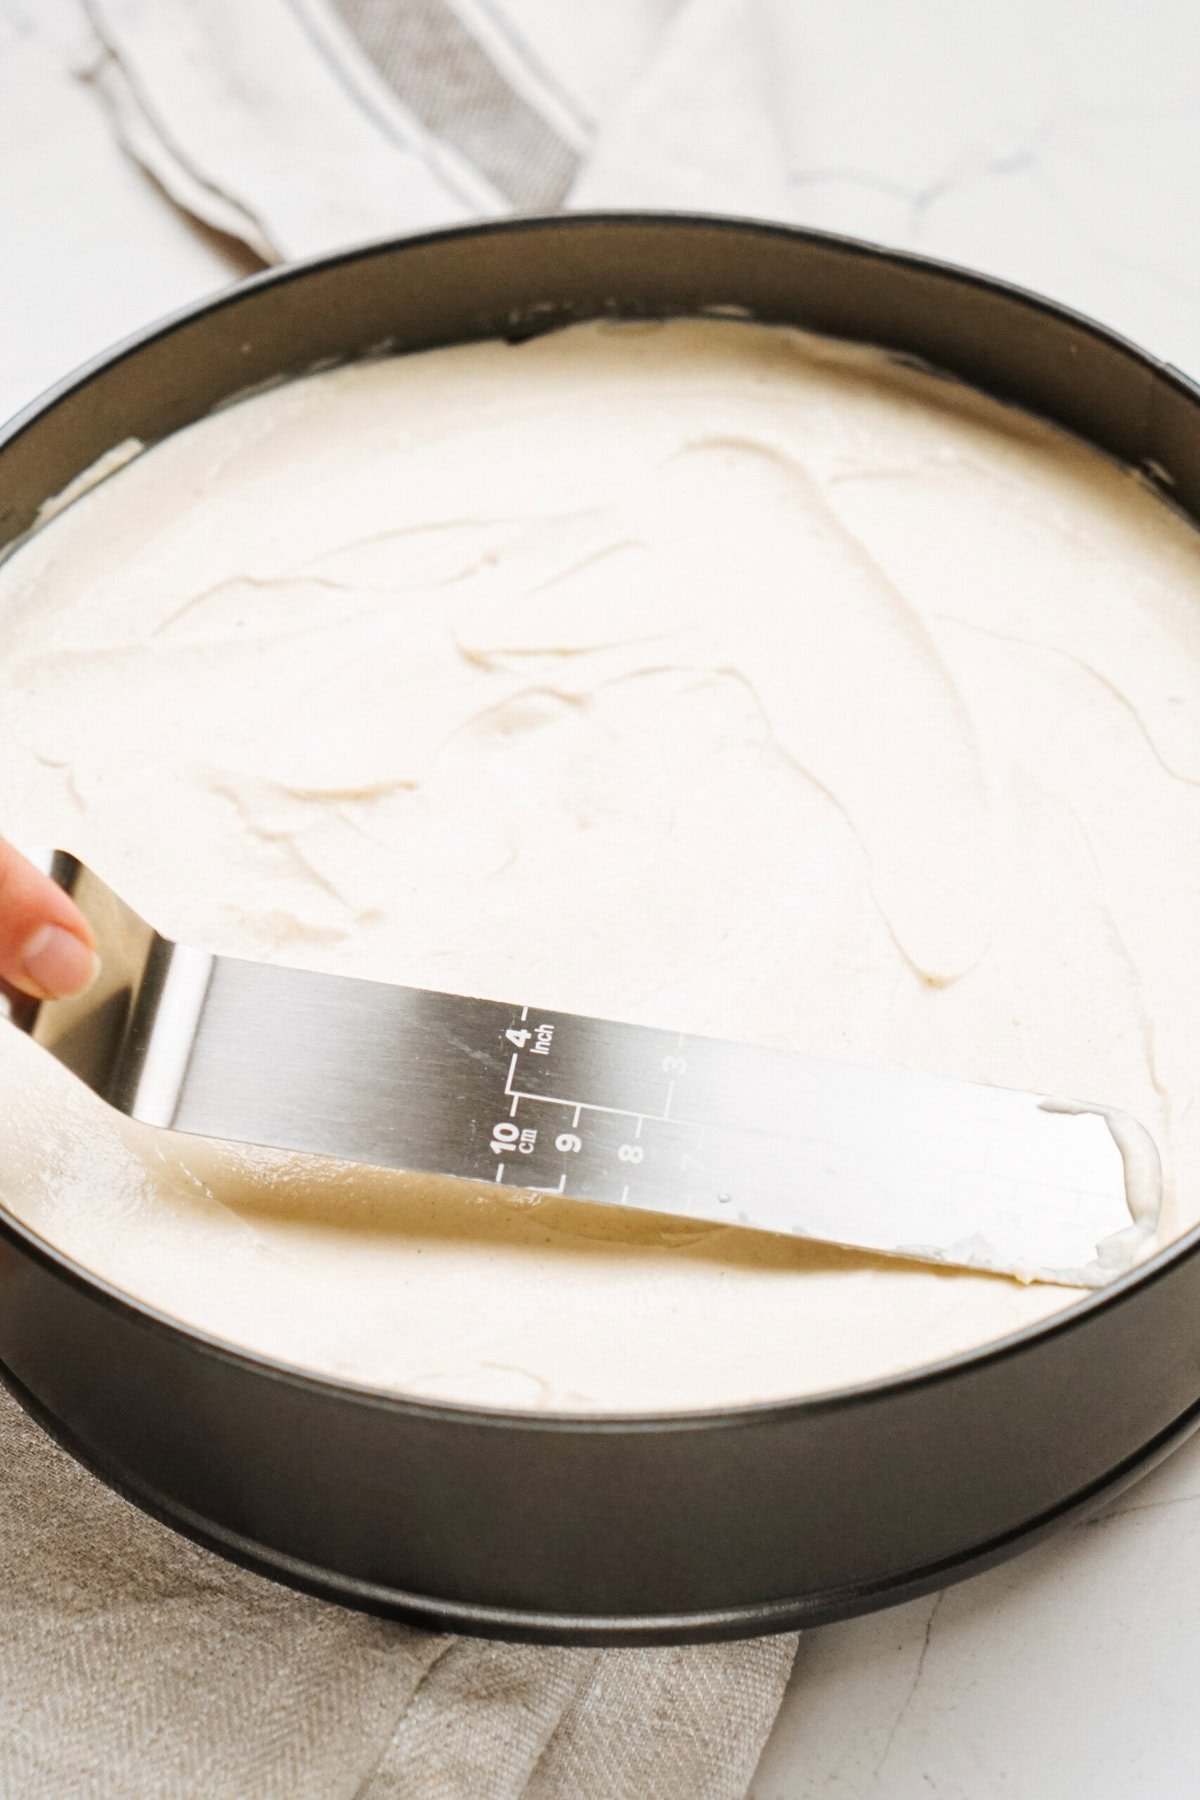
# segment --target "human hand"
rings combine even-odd
[[[0,984],[38,999],[72,996],[87,990],[99,968],[94,937],[80,910],[56,883],[39,871],[0,838]]]

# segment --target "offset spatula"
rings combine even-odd
[[[1084,1286],[1100,1285],[1129,1266],[1157,1224],[1162,1180],[1155,1143],[1135,1120],[1111,1110],[890,1068],[841,1065],[734,1042],[217,956],[164,939],[77,859],[58,851],[36,859],[73,895],[95,930],[103,965],[97,984],[82,998],[41,1002],[0,997],[0,1009],[115,1109],[154,1127],[825,1241],[890,1254]]]

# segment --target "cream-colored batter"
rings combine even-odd
[[[1200,1058],[1200,537],[1130,474],[1061,434],[940,379],[797,333],[724,322],[581,327],[518,347],[484,344],[327,372],[232,406],[141,457],[74,504],[0,568],[0,823],[13,839],[69,845],[169,934],[226,951],[942,1072],[1125,1107],[1157,1137],[1167,1174],[1166,1235],[1200,1217],[1200,1120],[1191,1105]],[[1071,1293],[547,1200],[537,1203],[155,1137],[119,1122],[15,1031],[0,1029],[0,1189],[14,1212],[82,1262],[187,1321],[285,1360],[418,1394],[523,1407],[660,1409],[764,1400],[866,1379],[982,1342],[1071,1301]]]

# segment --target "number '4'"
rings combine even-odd
[[[506,1031],[506,1039],[521,1050],[525,1047],[531,1036],[531,1032],[524,1028],[511,1028]]]

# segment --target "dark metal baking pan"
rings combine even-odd
[[[220,1344],[121,1294],[0,1213],[0,1364],[11,1391],[81,1460],[134,1501],[191,1536],[266,1573],[327,1596],[438,1628],[579,1643],[676,1641],[748,1634],[834,1618],[910,1597],[995,1561],[1133,1478],[1200,1422],[1200,1232],[1193,1232],[1139,1271],[1044,1324],[912,1375],[795,1402],[666,1415],[539,1415],[421,1402],[307,1374]],[[1084,319],[988,279],[831,237],[737,221],[620,215],[492,224],[373,246],[260,277],[191,309],[93,364],[28,411],[0,439],[0,545],[28,527],[41,504],[120,440],[162,438],[243,389],[333,359],[529,332],[596,315],[667,315],[724,309],[892,347],[1065,426],[1161,483],[1183,510],[1200,516],[1200,393],[1182,377]]]

